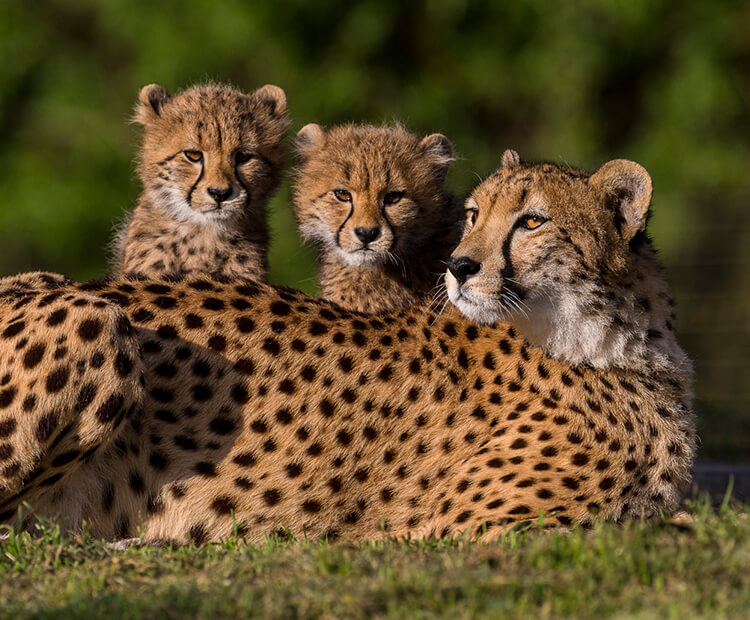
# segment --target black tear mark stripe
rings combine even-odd
[[[503,241],[502,248],[502,253],[504,261],[504,265],[500,274],[503,279],[503,286],[507,286],[505,280],[512,280],[515,274],[514,267],[511,258],[511,245],[513,237],[516,232],[522,225],[526,217],[522,215],[516,221]],[[523,292],[519,286],[509,286],[519,297],[523,298]]]
[[[341,247],[340,242],[340,234],[346,224],[353,215],[354,205],[354,199],[352,195],[351,197],[350,208],[347,216],[338,229],[336,235],[336,242],[339,247]]]
[[[504,281],[510,279],[512,279],[515,273],[511,258],[511,245],[514,234],[520,228],[522,220],[518,219],[514,224],[503,241],[502,246],[502,253],[504,261],[504,265],[500,274]]]
[[[191,198],[192,200],[192,195],[195,189],[199,183],[202,179],[204,173],[205,165],[205,160],[201,158],[201,169],[199,174],[196,180],[189,190],[186,197],[188,205],[192,207]]]

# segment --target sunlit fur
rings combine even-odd
[[[275,534],[356,541],[429,536],[500,537],[519,521],[556,525],[639,518],[676,508],[689,484],[696,445],[689,366],[673,338],[667,288],[643,231],[651,188],[646,171],[631,162],[609,162],[593,176],[553,166],[525,167],[508,155],[509,164],[474,191],[467,233],[456,253],[482,262],[472,278],[449,263],[467,285],[449,284],[459,306],[490,325],[477,325],[449,304],[440,314],[420,304],[367,316],[287,288],[205,275],[159,279],[124,276],[79,285],[54,274],[25,274],[0,280],[0,356],[5,374],[0,395],[0,428],[4,458],[0,479],[0,522],[31,530],[38,516],[59,523],[62,530],[111,539],[139,537],[150,543],[218,541],[235,533],[254,545]],[[533,208],[548,220],[532,231],[508,237],[518,216]],[[497,304],[506,284],[526,307],[507,312],[514,324],[497,320],[513,303]],[[543,299],[554,308],[559,327],[537,310]],[[592,359],[572,364],[563,358],[582,352]],[[622,333],[631,335],[626,347],[612,347]]]
[[[137,208],[118,234],[114,245],[115,271],[134,271],[146,274],[163,274],[207,272],[265,278],[267,269],[268,230],[266,220],[266,204],[278,184],[284,156],[283,137],[288,124],[285,94],[277,87],[268,85],[248,95],[228,86],[209,84],[196,86],[170,97],[162,87],[150,84],[142,89],[134,120],[144,126],[143,142],[138,159],[138,173],[144,189]],[[219,200],[210,190],[227,190],[228,195]],[[191,160],[188,154],[200,155],[198,161]]]
[[[648,368],[655,364],[663,366],[677,362],[688,369],[689,362],[675,340],[672,298],[645,231],[651,192],[651,179],[640,165],[624,160],[611,161],[594,174],[548,164],[524,164],[507,157],[503,166],[475,189],[466,204],[468,219],[464,237],[452,256],[468,256],[481,264],[481,269],[461,286],[450,271],[445,278],[450,299],[467,317],[484,324],[510,319],[530,341],[558,359],[602,368],[612,366]],[[529,231],[517,222],[531,214],[547,218],[541,226]],[[476,211],[476,222],[469,221]]]
[[[590,523],[594,516],[613,519],[637,518],[676,508],[689,482],[696,443],[687,375],[679,365],[664,369],[593,368],[557,360],[532,347],[510,323],[478,327],[449,305],[440,317],[421,305],[368,317],[286,288],[206,276],[152,280],[124,277],[78,285],[53,274],[27,274],[0,280],[0,355],[6,374],[0,396],[4,459],[0,481],[0,522],[33,530],[35,516],[54,520],[65,531],[112,539],[140,536],[147,541],[207,542],[238,533],[255,545],[276,532],[310,539],[339,537],[351,541],[429,536],[499,536],[516,522],[544,520],[545,525]]]
[[[295,212],[301,234],[315,243],[319,251],[321,296],[350,309],[377,311],[398,307],[431,290],[444,268],[444,261],[458,240],[460,211],[444,192],[443,183],[454,154],[450,142],[441,134],[433,134],[423,139],[399,126],[371,126],[345,125],[327,129],[311,124],[299,131],[296,148],[299,162],[294,189]],[[364,243],[356,234],[356,228],[378,228],[377,239]],[[399,201],[387,205],[389,192],[399,192]],[[337,190],[348,192],[349,200],[337,199]]]

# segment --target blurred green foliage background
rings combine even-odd
[[[295,130],[310,121],[329,124],[350,120],[376,122],[399,120],[418,132],[443,131],[453,141],[460,157],[448,181],[454,193],[465,194],[497,165],[501,150],[513,146],[527,159],[551,159],[594,170],[610,158],[626,157],[644,164],[654,177],[655,193],[651,231],[677,295],[680,337],[697,364],[697,400],[704,457],[750,461],[750,35],[750,3],[725,0],[581,0],[572,2],[424,0],[410,2],[305,0],[276,1],[2,0],[0,10],[0,275],[33,269],[60,271],[82,280],[107,272],[106,245],[113,225],[134,202],[139,189],[131,161],[137,148],[138,130],[127,122],[140,86],[154,81],[173,91],[207,79],[227,81],[247,90],[272,82],[286,89]],[[288,179],[273,204],[272,280],[315,292],[313,253],[301,246],[290,211]]]

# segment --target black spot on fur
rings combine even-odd
[[[97,319],[87,319],[82,321],[77,331],[80,338],[85,341],[92,341],[98,337],[102,328],[101,322]]]

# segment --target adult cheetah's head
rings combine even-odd
[[[446,280],[450,299],[467,317],[484,324],[537,312],[539,307],[551,303],[557,316],[563,312],[566,304],[599,303],[592,298],[581,298],[598,290],[606,296],[608,284],[623,281],[632,265],[634,252],[645,240],[645,230],[652,189],[651,177],[641,165],[627,160],[611,160],[593,174],[551,164],[523,164],[516,152],[508,150],[503,155],[500,168],[474,190],[466,202],[466,225],[463,238],[450,259]]]
[[[174,217],[181,220],[196,218],[219,220],[238,216],[250,209],[262,209],[267,198],[278,184],[284,155],[283,137],[288,124],[286,97],[282,89],[268,84],[248,95],[228,86],[214,84],[198,85],[171,97],[161,85],[149,84],[141,90],[134,120],[144,126],[143,143],[139,158],[139,173],[145,190],[155,202],[170,208]]]
[[[351,266],[380,265],[409,256],[428,238],[436,220],[441,220],[446,204],[443,188],[445,177],[454,157],[451,142],[442,134],[433,134],[422,139],[400,127],[382,127],[347,125],[325,129],[315,124],[308,124],[299,131],[296,143],[299,164],[295,189],[295,210],[302,235],[316,242]]]

